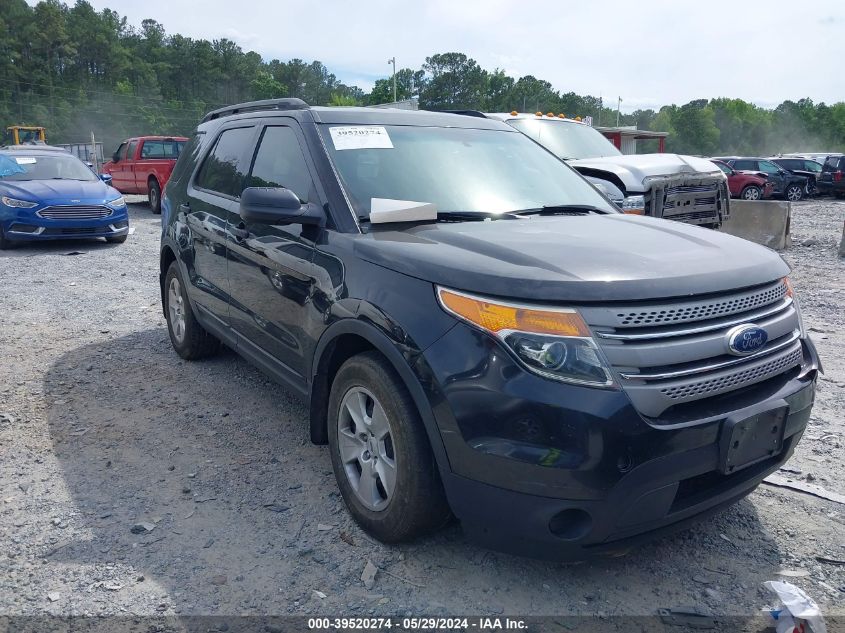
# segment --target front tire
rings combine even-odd
[[[788,201],[795,202],[802,200],[804,196],[804,191],[802,186],[797,184],[791,184],[785,189],[784,196]]]
[[[756,201],[762,199],[762,190],[760,187],[753,185],[747,185],[742,191],[740,195],[741,199],[751,201]]]
[[[128,235],[124,235],[120,236],[114,236],[105,238],[108,243],[119,244],[125,243],[127,239]]]
[[[148,186],[148,196],[150,208],[153,214],[161,214],[161,189],[156,179],[150,179]]]
[[[377,353],[369,352],[352,357],[343,364],[336,374],[330,390],[328,425],[329,446],[335,477],[350,514],[365,531],[384,543],[408,541],[438,529],[448,521],[450,513],[437,468],[422,421],[407,389],[390,365]]]
[[[220,342],[205,330],[195,317],[188,299],[186,288],[181,276],[178,264],[175,260],[170,266],[165,278],[164,295],[164,305],[169,334],[173,348],[181,357],[187,360],[194,360],[213,355],[219,350]]]

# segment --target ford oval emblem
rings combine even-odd
[[[767,331],[754,324],[744,324],[731,329],[726,335],[728,349],[729,353],[738,356],[744,356],[752,354],[763,348],[767,342],[768,336]]]

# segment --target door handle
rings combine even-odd
[[[250,234],[243,222],[235,227],[230,228],[230,231],[237,241],[242,241],[249,237]]]

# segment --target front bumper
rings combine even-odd
[[[738,407],[718,419],[667,428],[639,416],[623,391],[595,389],[552,382],[523,371],[496,342],[460,323],[426,352],[416,365],[427,391],[450,464],[440,470],[451,506],[469,537],[494,549],[546,559],[569,560],[626,549],[636,542],[685,525],[692,520],[734,502],[751,492],[764,477],[781,466],[791,455],[807,423],[813,402],[818,359],[811,343],[804,345],[804,367],[755,387],[756,391],[737,399]],[[726,420],[744,419],[778,407],[786,410],[783,440],[779,453],[727,475],[720,474]]]
[[[128,213],[125,207],[114,211],[108,217],[92,219],[55,219],[43,218],[29,210],[16,210],[3,220],[2,225],[5,236],[9,239],[15,241],[33,241],[109,237],[115,237],[128,234],[129,228],[129,222]]]

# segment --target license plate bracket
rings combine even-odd
[[[731,474],[764,460],[779,454],[783,447],[785,424],[788,413],[788,407],[780,407],[745,418],[726,420],[722,430],[720,446],[720,469],[723,474]]]

